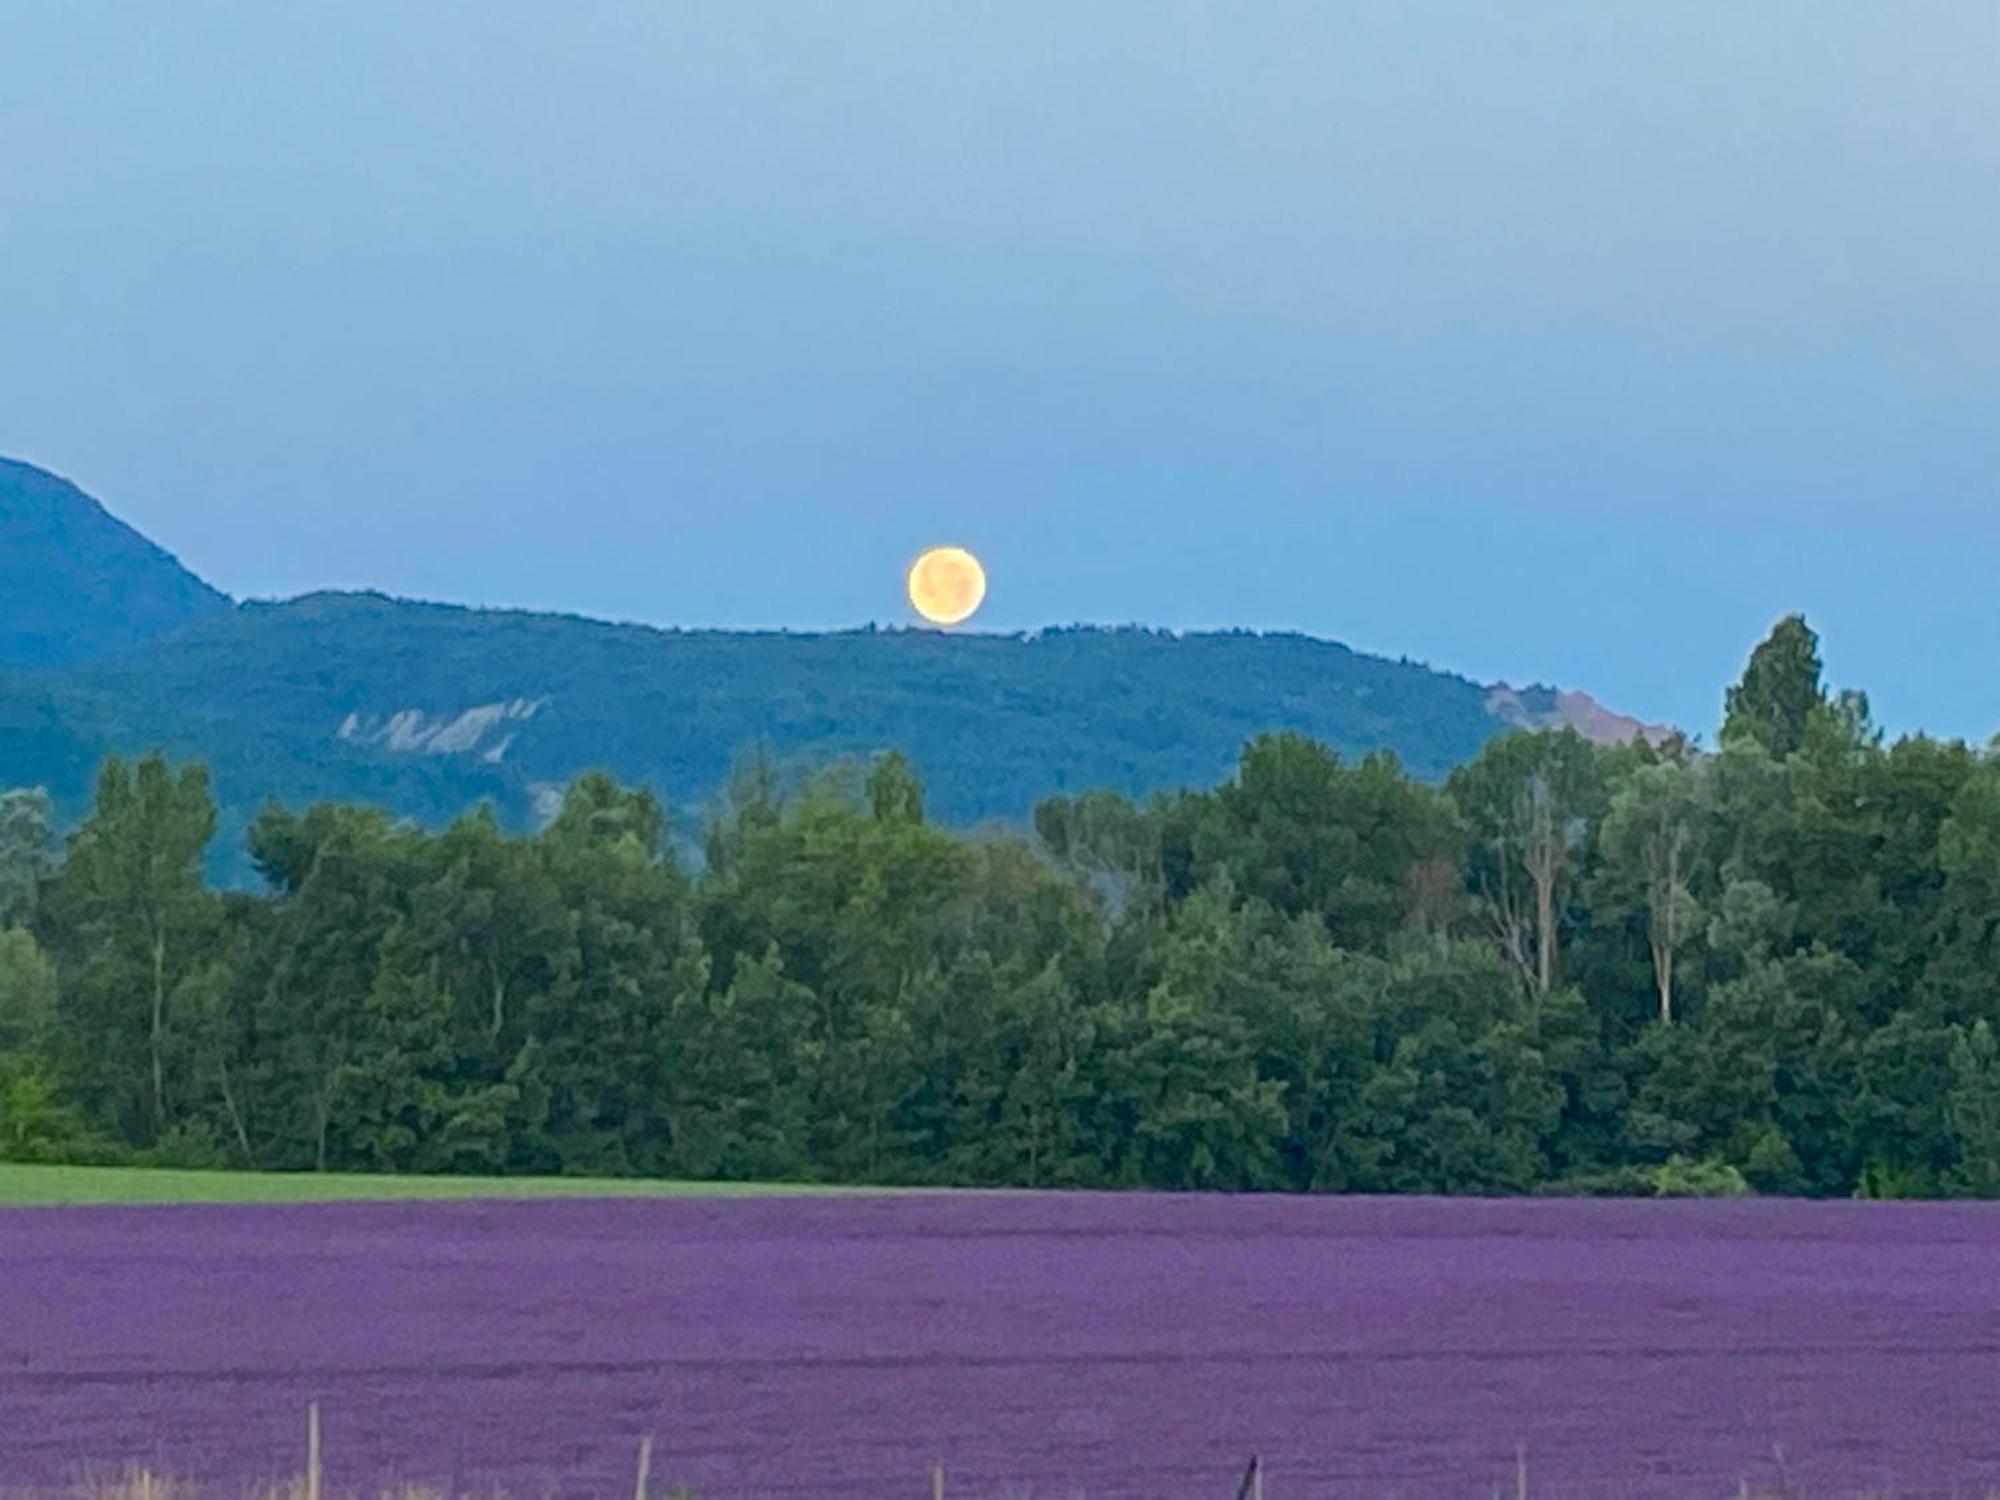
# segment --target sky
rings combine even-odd
[[[904,621],[903,569],[934,542],[970,546],[991,575],[978,628],[1011,630],[1082,621],[1303,631],[1489,680],[1581,687],[1614,708],[1711,734],[1747,651],[1779,615],[1801,608],[1821,634],[1830,680],[1868,690],[1880,724],[1986,739],[2000,712],[2000,5],[1686,0],[1674,4],[978,3],[252,3],[165,7],[14,5],[0,38],[0,452],[56,469],[239,598],[343,587],[676,625],[811,629]]]

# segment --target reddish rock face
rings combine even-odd
[[[1606,709],[1587,693],[1539,687],[1519,690],[1500,683],[1489,690],[1485,702],[1488,713],[1514,727],[1533,729],[1572,728],[1588,740],[1602,744],[1621,744],[1639,736],[1658,746],[1678,732],[1672,726],[1647,722]]]

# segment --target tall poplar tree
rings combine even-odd
[[[56,921],[71,979],[65,999],[66,1049],[84,1098],[141,1144],[156,1142],[191,1107],[198,1040],[220,915],[219,902],[203,885],[201,863],[217,822],[207,771],[197,764],[174,769],[157,751],[132,765],[110,758],[101,769],[92,812],[72,837],[59,888]]]

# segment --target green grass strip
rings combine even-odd
[[[572,1197],[696,1198],[843,1194],[885,1190],[817,1185],[565,1177],[513,1177],[292,1172],[253,1172],[0,1163],[0,1206],[87,1204],[288,1203],[382,1200],[521,1199]]]

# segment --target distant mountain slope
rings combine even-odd
[[[820,634],[662,630],[551,614],[463,608],[336,592],[233,607],[58,480],[26,485],[10,472],[17,489],[64,507],[73,531],[36,533],[42,552],[76,543],[75,576],[101,578],[115,551],[89,513],[129,539],[136,613],[120,627],[111,602],[80,586],[71,595],[98,648],[65,669],[0,670],[0,785],[45,784],[68,819],[82,814],[102,755],[158,747],[211,764],[222,809],[217,873],[245,878],[241,833],[264,798],[364,800],[433,823],[486,798],[515,826],[535,825],[574,775],[597,766],[660,792],[687,833],[741,756],[758,746],[795,768],[900,747],[923,774],[933,815],[955,824],[1024,819],[1041,796],[1102,786],[1137,795],[1224,778],[1246,739],[1270,728],[1303,730],[1349,755],[1392,749],[1416,775],[1436,779],[1510,725],[1573,722],[1605,735],[1631,732],[1581,695],[1495,687],[1301,635],[1067,628],[1022,635],[871,629]],[[0,598],[0,637],[28,637],[62,596],[48,592],[19,617]]]
[[[63,479],[26,464],[0,458],[0,666],[35,667],[75,663],[125,651],[201,618],[227,612],[230,600],[180,565],[176,559],[108,513],[99,503]]]
[[[715,794],[738,756],[762,743],[782,762],[807,764],[899,746],[918,764],[936,816],[957,823],[1022,817],[1047,793],[1109,785],[1132,793],[1213,782],[1226,774],[1245,738],[1273,726],[1302,729],[1350,753],[1393,747],[1419,775],[1439,776],[1499,730],[1480,684],[1301,636],[1064,629],[1026,637],[906,630],[813,634],[665,631],[551,615],[410,603],[372,595],[321,594],[282,604],[248,604],[124,657],[81,668],[39,688],[44,706],[31,713],[16,687],[5,716],[113,749],[156,744],[210,761],[236,825],[261,796],[370,798],[430,820],[489,796],[510,821],[531,823],[568,779],[594,765],[652,786],[685,813]],[[80,808],[87,767],[51,789]]]

